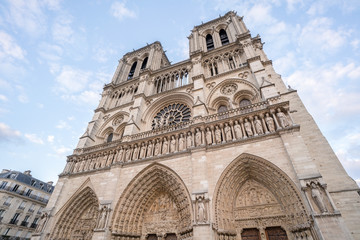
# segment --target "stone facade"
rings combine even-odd
[[[54,189],[53,183],[51,182],[46,183],[31,176],[30,171],[21,172],[4,169],[0,174],[0,239],[12,239],[21,240],[30,239],[32,233],[36,231],[41,231],[41,223],[45,217],[42,213],[42,211],[45,207]]]
[[[224,16],[195,27],[189,37],[190,59],[170,65],[159,41],[127,54],[120,60],[111,83],[105,85],[99,105],[72,155],[68,157],[66,166],[60,177],[46,210],[48,217],[43,231],[34,235],[32,239],[111,239],[115,240],[174,239],[217,239],[221,240],[250,239],[360,239],[360,199],[356,183],[349,177],[309,113],[305,108],[295,90],[286,87],[262,49],[262,42],[259,36],[252,37],[241,18],[231,11]]]

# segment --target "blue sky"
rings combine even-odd
[[[71,154],[91,118],[100,98],[103,85],[110,82],[118,61],[124,54],[154,41],[160,41],[167,52],[169,60],[174,63],[188,58],[188,37],[193,27],[234,9],[242,17],[253,36],[260,35],[265,43],[264,50],[273,63],[275,69],[291,87],[297,90],[303,101],[348,172],[360,185],[360,2],[356,0],[339,1],[287,0],[238,0],[154,1],[109,1],[13,0],[0,1],[0,167],[22,171],[30,169],[34,177],[47,181],[55,181],[65,165],[67,155]]]

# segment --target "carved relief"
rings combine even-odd
[[[320,184],[321,180],[315,179],[311,179],[306,181],[306,186],[302,188],[305,191],[314,211],[315,212],[321,214],[331,213],[334,212],[334,209],[328,195],[326,188],[326,184]]]
[[[220,89],[220,92],[225,95],[230,95],[234,94],[238,87],[237,84],[231,83],[233,84],[228,84],[224,86]]]
[[[195,214],[194,212],[195,217],[195,221],[198,225],[199,224],[209,223],[209,200],[210,199],[206,198],[205,194],[196,194],[194,204],[194,208]]]
[[[109,215],[111,210],[109,204],[104,204],[106,205],[101,205],[99,211],[99,216],[97,222],[97,229],[102,230],[106,228],[107,227],[107,223]]]
[[[124,120],[124,115],[123,117],[122,115],[117,117],[113,120],[112,124],[113,126],[117,126],[121,124],[120,123]]]
[[[191,114],[189,107],[184,104],[178,104],[180,103],[176,104],[171,104],[159,111],[154,118],[152,124],[152,128],[154,129],[159,128],[165,126],[169,126],[184,122],[188,122],[190,120]]]

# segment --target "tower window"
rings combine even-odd
[[[211,34],[208,34],[206,37],[206,42],[207,50],[211,50],[214,49],[214,44],[213,39]]]
[[[227,111],[228,110],[227,106],[223,105],[221,105],[218,109],[218,113],[222,113]]]
[[[247,99],[243,99],[241,100],[239,105],[241,106],[239,107],[243,107],[251,104],[251,101]]]
[[[128,76],[128,80],[132,78],[133,78],[137,64],[137,62],[134,62],[131,68]]]
[[[220,38],[222,45],[225,45],[229,43],[229,41],[226,31],[223,29],[222,28],[219,32]]]
[[[107,138],[107,143],[111,142],[113,138],[113,133],[110,133]]]
[[[143,61],[141,67],[141,69],[145,69],[147,65],[148,59],[148,57],[146,57]]]

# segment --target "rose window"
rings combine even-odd
[[[152,129],[154,129],[165,126],[170,126],[183,122],[187,122],[189,121],[191,116],[191,112],[188,106],[184,104],[178,104],[180,103],[176,104],[171,104],[159,111],[154,118],[152,124]]]

